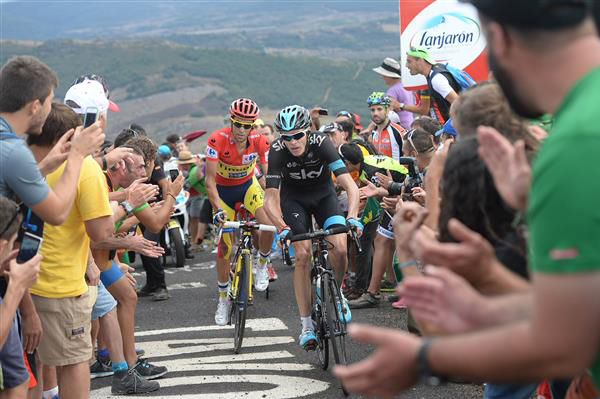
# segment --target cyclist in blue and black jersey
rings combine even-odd
[[[283,239],[290,233],[299,234],[308,232],[314,217],[318,225],[324,229],[339,225],[352,224],[362,230],[362,225],[357,218],[359,203],[359,191],[327,134],[310,131],[311,119],[308,110],[298,105],[294,105],[285,108],[278,113],[274,123],[282,136],[271,144],[269,152],[265,207]],[[302,332],[299,338],[299,344],[307,350],[316,348],[317,341],[311,316],[310,267],[310,241],[293,242],[296,264],[294,272],[294,288],[302,325]],[[343,233],[326,238],[333,246],[330,258],[336,279],[340,284],[347,266],[346,237]],[[336,176],[338,184],[348,192],[349,204],[348,218],[344,217],[339,205],[331,175],[331,171]],[[349,323],[351,316],[344,297],[345,319]]]

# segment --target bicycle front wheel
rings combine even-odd
[[[345,340],[346,332],[346,323],[341,314],[343,307],[340,293],[336,281],[329,275],[323,275],[324,287],[327,292],[326,299],[326,316],[328,335],[330,341],[335,363],[339,365],[347,365],[347,360]]]
[[[329,343],[327,337],[327,326],[323,309],[325,302],[324,298],[325,292],[323,281],[321,278],[313,278],[313,299],[312,318],[315,325],[315,331],[318,342],[316,350],[318,356],[319,364],[323,370],[327,370],[329,363]]]
[[[245,325],[249,294],[249,284],[250,280],[249,278],[250,258],[249,254],[243,253],[240,259],[241,264],[237,272],[237,295],[232,305],[233,307],[234,333],[234,353],[238,354],[241,348],[244,336]]]

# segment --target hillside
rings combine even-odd
[[[76,77],[85,73],[102,74],[107,80],[111,89],[111,99],[120,105],[122,112],[110,115],[110,138],[133,121],[144,124],[158,141],[169,134],[204,129],[210,130],[220,127],[229,102],[236,98],[248,96],[254,98],[264,110],[265,119],[272,119],[274,110],[296,102],[309,107],[317,105],[327,108],[333,113],[345,108],[366,115],[365,99],[372,90],[383,89],[381,79],[370,69],[381,62],[377,59],[360,62],[322,59],[313,57],[294,57],[268,54],[258,51],[203,49],[158,40],[111,40],[77,41],[53,40],[44,42],[28,42],[2,41],[1,64],[13,55],[26,54],[36,56],[52,67],[59,75],[60,85],[56,92],[57,98],[62,99],[67,88]]]

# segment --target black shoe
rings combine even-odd
[[[156,289],[152,289],[147,286],[149,285],[144,285],[143,287],[136,291],[138,297],[146,297],[153,296],[156,291]]]
[[[159,383],[155,381],[149,381],[142,379],[138,372],[134,369],[115,372],[112,381],[111,394],[137,394],[153,392],[159,389],[160,387]]]
[[[185,258],[188,259],[194,259],[195,257],[193,253],[192,255],[190,248],[185,248]]]
[[[155,291],[153,296],[152,299],[154,301],[162,301],[166,300],[170,298],[170,294],[169,294],[167,289],[165,288],[159,288],[159,289]]]
[[[164,376],[168,371],[166,367],[160,366],[155,366],[149,363],[148,363],[146,359],[141,359],[141,357],[133,368],[139,374],[142,379],[148,380],[152,380]]]
[[[90,366],[90,375],[91,379],[105,377],[113,375],[112,367],[110,359],[107,361],[97,357],[95,362]]]

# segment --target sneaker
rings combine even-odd
[[[215,315],[215,323],[220,326],[228,325],[231,311],[231,304],[230,300],[224,300],[218,299],[218,303],[217,308]]]
[[[170,298],[170,294],[169,294],[167,289],[165,288],[158,288],[160,289],[156,290],[152,298],[153,301],[162,301],[166,300]]]
[[[153,289],[150,288],[146,285],[143,286],[143,287],[136,291],[138,297],[149,297],[153,295],[156,291],[157,290]]]
[[[272,264],[270,262],[268,266],[267,265],[267,270],[269,278],[269,282],[272,282],[277,280],[278,278],[278,276]]]
[[[151,364],[145,359],[140,358],[136,364],[132,369],[137,372],[142,379],[147,380],[152,380],[164,376],[168,371],[166,367],[160,366],[156,366]]]
[[[303,330],[299,337],[299,345],[304,349],[307,351],[310,350],[315,350],[318,344],[317,338],[315,333],[314,330],[308,329],[304,329],[306,330]]]
[[[345,298],[343,294],[341,296],[341,303],[338,302],[337,305],[338,316],[340,320],[344,320],[346,324],[351,322],[351,313],[350,308],[349,308],[347,299]]]
[[[377,307],[381,300],[381,294],[377,294],[375,295],[367,291],[362,295],[358,298],[354,300],[348,301],[349,308],[351,309],[370,308]]]
[[[392,303],[392,307],[396,309],[406,309],[407,307],[405,303],[403,298],[399,298],[398,300]]]
[[[387,279],[383,279],[380,286],[380,290],[386,292],[394,292],[397,285],[397,283],[388,281]]]
[[[110,360],[104,362],[101,358],[96,358],[96,360],[90,367],[90,375],[91,379],[100,378],[110,376],[114,374],[112,370],[112,366]]]
[[[155,381],[148,381],[142,378],[135,368],[127,371],[119,371],[114,374],[112,381],[111,394],[137,394],[153,392],[159,389],[160,387],[159,383]]]
[[[257,265],[255,274],[254,279],[254,287],[257,291],[261,292],[265,291],[268,287],[269,283],[269,277],[266,264],[265,266]]]

